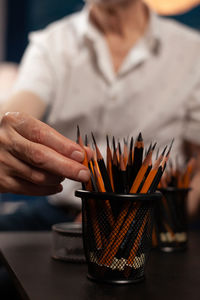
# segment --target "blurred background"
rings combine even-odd
[[[81,9],[84,4],[83,0],[19,0],[15,1],[11,0],[0,0],[0,61],[19,62],[27,45],[27,40],[28,32],[44,28],[48,24],[64,16]],[[153,8],[163,15],[166,15],[198,30],[200,30],[200,1],[196,0],[165,0],[167,1],[146,0]],[[169,9],[170,1],[173,2],[173,7]]]
[[[9,0],[0,0],[0,102],[7,98],[15,80],[17,75],[17,65],[21,59],[28,42],[28,33],[45,27],[50,23],[74,12],[81,10],[84,4],[83,0]],[[195,29],[200,31],[200,0],[144,0],[158,13],[165,17],[173,18],[182,23]],[[0,193],[0,214],[12,212],[17,207],[27,199],[27,197],[19,195],[12,195],[8,194],[2,195]],[[34,197],[29,197],[29,200],[34,200]]]

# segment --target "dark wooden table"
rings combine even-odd
[[[200,233],[194,233],[190,234],[190,241],[188,251],[180,253],[166,254],[156,252],[152,252],[148,264],[146,278],[145,282],[134,285],[115,286],[90,282],[86,277],[87,269],[87,265],[78,265],[56,261],[51,259],[51,233],[0,233],[0,239],[1,259],[7,267],[19,290],[23,299],[40,300],[93,300],[138,299],[171,300],[175,299],[182,300],[193,300],[200,299]]]

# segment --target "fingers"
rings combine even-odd
[[[9,186],[9,192],[16,194],[22,194],[30,196],[45,196],[54,194],[58,193],[62,191],[62,185],[60,184],[56,186],[41,186],[39,189],[38,186],[31,183],[27,181],[17,178],[7,177],[5,185],[6,185],[4,189],[2,185],[1,186],[1,193],[8,192],[7,190],[7,186]]]
[[[32,168],[16,159],[8,153],[3,154],[1,150],[0,157],[0,189],[1,193],[11,192],[11,193],[28,195],[37,196],[49,195],[61,192],[62,190],[62,186],[60,183],[63,179],[63,177],[55,176],[39,170]]]
[[[74,180],[86,182],[90,179],[90,174],[88,168],[79,163],[68,158],[45,146],[31,142],[27,140],[20,136],[14,141],[13,146],[8,150],[19,159],[37,168],[42,169],[54,174]]]
[[[78,181],[87,182],[90,177],[90,173],[88,169],[80,163],[86,152],[77,144],[67,139],[45,124],[25,114],[9,113],[2,120],[1,127],[3,127],[5,136],[1,135],[1,141],[3,147],[16,158],[31,166],[62,177],[66,177]],[[14,168],[18,170],[18,176],[22,177],[23,171],[20,176],[20,169]],[[89,155],[91,155],[90,151],[88,149]],[[27,180],[27,174],[25,178]]]
[[[31,167],[25,163],[17,159],[13,156],[7,152],[4,151],[4,154],[0,153],[0,165],[1,171],[4,170],[4,177],[7,176],[20,178],[38,185],[41,186],[50,186],[54,185],[55,186],[60,184],[64,179],[64,177],[56,175],[54,175],[43,170],[37,169],[33,167]],[[0,179],[2,183],[2,181],[1,174],[0,175]]]
[[[12,142],[8,148],[8,151],[19,160],[20,160],[38,169],[44,170],[50,173],[56,174],[56,175],[74,180],[85,182],[89,180],[90,176],[90,172],[86,167],[79,163],[70,159],[43,145],[34,143],[30,141],[25,139],[16,133],[12,138]]]
[[[12,126],[20,135],[29,140],[36,143],[44,145],[69,158],[78,162],[82,162],[84,159],[84,151],[79,145],[63,136],[55,130],[46,124],[24,113],[6,113],[2,119],[2,124],[5,126]]]

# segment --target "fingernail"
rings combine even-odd
[[[71,157],[70,158],[78,162],[82,162],[84,159],[84,153],[79,151],[74,151],[71,155]]]
[[[90,176],[90,172],[86,170],[81,170],[78,175],[78,180],[79,180],[83,182],[87,182],[89,180]]]

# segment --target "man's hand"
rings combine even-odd
[[[0,192],[3,193],[9,192],[30,195],[47,195],[56,193],[62,190],[61,182],[66,178],[84,182],[88,181],[90,176],[89,170],[81,164],[84,158],[84,150],[74,142],[64,137],[52,128],[40,121],[24,113],[6,113],[2,118],[0,126]]]

